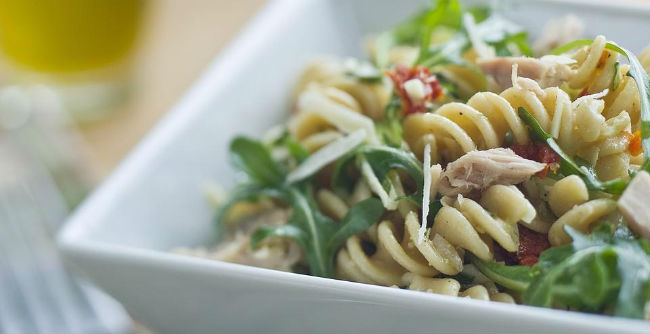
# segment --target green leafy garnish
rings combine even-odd
[[[559,172],[565,176],[572,175],[576,175],[582,178],[585,183],[590,190],[602,191],[616,195],[620,195],[625,189],[628,183],[620,179],[604,182],[599,180],[591,170],[583,167],[581,168],[569,155],[564,152],[552,136],[546,132],[532,115],[524,107],[519,107],[518,112],[519,116],[530,129],[531,136],[545,142],[560,158]]]
[[[218,242],[222,240],[223,236],[223,229],[226,218],[226,216],[232,207],[238,203],[243,202],[253,202],[259,199],[260,197],[273,191],[273,189],[264,187],[257,184],[244,184],[237,187],[230,192],[228,197],[225,202],[220,205],[214,218],[215,224],[215,240]]]
[[[403,45],[425,45],[428,47],[432,30],[441,25],[456,29],[460,26],[461,14],[460,4],[458,0],[441,0],[436,2],[436,5],[432,8],[423,10],[414,16],[399,24],[393,28],[382,33],[377,37],[376,44],[376,63],[379,68],[386,68],[389,63],[388,54],[390,49],[396,46]]]
[[[527,33],[518,26],[498,16],[493,15],[481,23],[476,24],[476,33],[483,38],[484,42],[495,48],[495,52],[499,55],[515,55],[512,51],[511,45],[516,46],[522,54],[526,55],[530,54],[530,47],[527,41]],[[430,46],[424,55],[419,59],[418,64],[431,68],[437,65],[444,64],[448,64],[469,65],[462,59],[462,54],[472,46],[466,30],[462,29],[446,42],[439,45]]]
[[[260,227],[251,237],[251,247],[255,247],[263,240],[270,237],[287,237],[293,239],[302,249],[307,259],[312,275],[324,277],[332,277],[335,254],[349,236],[358,234],[368,228],[380,218],[384,211],[381,201],[375,198],[371,198],[361,202],[352,207],[342,222],[336,222],[321,213],[309,191],[301,191],[294,186],[289,188],[276,194],[278,199],[285,201],[292,209],[291,217],[287,224],[275,227],[269,226]]]
[[[650,80],[642,65],[634,54],[628,50],[615,44],[607,42],[605,48],[623,55],[629,61],[630,67],[628,75],[634,79],[637,85],[641,106],[641,126],[640,126],[642,142],[642,146],[644,157],[644,162],[641,169],[650,172]],[[553,50],[550,54],[557,55],[562,54],[579,47],[590,45],[594,42],[590,39],[581,39],[563,45]]]
[[[493,41],[487,40],[488,44],[494,47],[496,52],[496,56],[513,56],[517,55],[513,51],[511,46],[514,45],[522,55],[532,57],[533,55],[532,50],[528,42],[528,34],[524,31],[519,32],[506,34],[502,38],[498,38]]]
[[[370,62],[364,60],[360,60],[352,58],[344,61],[344,70],[346,74],[362,82],[372,83],[376,83],[381,81],[383,77],[382,72]]]
[[[533,278],[530,267],[524,266],[510,266],[500,263],[482,260],[471,254],[468,254],[470,260],[483,274],[496,283],[504,287],[518,292],[522,292],[526,290],[530,284]]]
[[[567,52],[583,46],[587,46],[593,44],[594,40],[592,39],[578,39],[560,46],[552,50],[547,54],[552,55],[559,55],[563,54]],[[612,43],[607,43],[605,48],[622,54],[626,52],[622,48]]]
[[[282,141],[282,143],[286,148],[291,156],[295,159],[297,163],[304,161],[311,153],[301,144],[289,136],[287,135]]]
[[[380,218],[384,211],[381,201],[373,197],[361,202],[352,207],[342,222],[336,222],[322,213],[314,200],[311,188],[305,184],[288,185],[284,182],[287,173],[272,159],[269,149],[259,141],[244,137],[236,137],[231,144],[231,160],[234,166],[247,174],[249,181],[234,190],[229,198],[218,211],[215,217],[218,232],[221,228],[228,212],[236,203],[244,201],[253,201],[263,197],[276,199],[285,203],[291,207],[291,218],[286,224],[279,226],[262,226],[251,235],[251,246],[255,247],[263,240],[270,237],[286,237],[295,240],[304,253],[312,275],[327,277],[333,277],[333,266],[335,254],[347,238],[368,228]],[[298,160],[307,154],[300,145],[284,138],[283,142]],[[221,233],[217,232],[217,240]]]
[[[404,170],[412,178],[417,190],[412,194],[406,197],[419,206],[421,206],[424,178],[421,164],[412,153],[399,149],[386,146],[378,147],[374,147],[362,146],[338,161],[332,174],[332,186],[336,189],[346,191],[354,184],[351,177],[346,173],[353,162],[357,162],[362,159],[366,160],[372,168],[379,180],[385,183],[389,172],[393,170],[400,169]]]
[[[420,63],[428,54],[428,50],[431,43],[431,36],[435,28],[439,25],[446,19],[446,22],[452,22],[452,25],[460,24],[461,16],[462,12],[459,1],[440,0],[435,8],[427,12],[424,18],[420,34],[419,54],[415,64]]]
[[[523,293],[523,300],[525,304],[536,306],[564,308],[568,307],[582,311],[599,313],[611,309],[616,316],[643,319],[645,305],[650,298],[650,256],[643,241],[634,239],[631,232],[624,226],[619,226],[615,229],[607,222],[598,227],[589,235],[583,235],[567,225],[564,230],[573,238],[572,244],[550,248],[542,253],[538,262],[534,267],[518,266],[510,266],[500,263],[485,261],[471,255],[471,260],[483,274],[503,286]]]
[[[566,232],[572,237],[573,241],[571,245],[543,253],[536,268],[540,271],[540,278],[534,281],[523,296],[525,302],[531,305],[550,307],[555,303],[599,313],[609,304],[615,304],[614,314],[621,317],[643,318],[645,304],[650,298],[650,257],[642,248],[625,227],[619,227],[618,235],[612,233],[610,224],[603,224],[588,236],[584,236],[569,226],[565,227]],[[629,237],[619,237],[624,234]]]
[[[246,137],[237,137],[230,143],[230,158],[231,162],[236,169],[244,171],[247,176],[255,183],[263,185],[274,185],[281,184],[285,178],[285,174],[281,167],[273,160],[269,151],[262,143]]]

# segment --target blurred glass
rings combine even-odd
[[[123,100],[128,96],[131,80],[130,76],[134,47],[141,24],[145,4],[145,0],[0,0],[0,48],[4,57],[4,74],[10,83],[47,83],[61,94],[66,106],[75,118],[82,121],[94,120],[103,117],[109,106]]]

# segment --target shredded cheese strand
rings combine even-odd
[[[481,39],[481,37],[477,29],[475,21],[473,17],[470,13],[465,13],[463,16],[463,22],[467,31],[469,39],[474,49],[481,59],[486,59],[495,57],[495,50]]]
[[[388,210],[394,210],[397,208],[398,204],[394,196],[392,196],[388,193],[386,191],[372,169],[372,168],[365,158],[363,158],[361,164],[361,172],[365,179],[371,191],[375,193],[380,199],[384,207]],[[391,192],[393,194],[395,193]]]
[[[360,129],[344,137],[338,139],[322,148],[310,156],[287,176],[287,183],[293,183],[309,177],[330,163],[335,161],[352,150],[363,142],[367,137],[367,133],[364,129]]]
[[[420,229],[419,228],[418,244],[421,244],[423,242],[427,224],[427,219],[429,212],[429,206],[431,191],[431,155],[430,157],[431,149],[430,144],[426,144],[424,149],[423,162],[423,166],[424,182],[423,186],[422,209],[422,219]]]
[[[511,77],[511,81],[514,88],[519,89],[520,89],[520,87],[518,83],[518,64],[516,63],[515,62],[512,66]]]
[[[573,107],[575,107],[579,105],[582,101],[589,99],[594,99],[594,100],[603,98],[604,97],[609,93],[609,89],[607,88],[602,91],[601,92],[583,96],[578,98],[572,103]]]

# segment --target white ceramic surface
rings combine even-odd
[[[251,23],[227,51],[212,65],[174,109],[116,171],[73,215],[59,238],[60,247],[69,261],[123,304],[133,316],[157,332],[352,332],[481,332],[522,333],[533,332],[650,333],[650,323],[522,306],[505,305],[333,280],[184,257],[166,252],[173,247],[208,244],[212,239],[211,211],[204,197],[203,186],[212,179],[228,187],[233,183],[233,174],[227,162],[226,150],[229,139],[237,133],[255,135],[285,118],[291,87],[305,62],[317,55],[362,55],[361,41],[366,34],[388,27],[423,5],[423,1],[357,0],[278,0],[269,4]],[[650,8],[640,5],[622,7],[590,1],[535,0],[531,1],[511,1],[505,14],[535,33],[547,19],[571,12],[586,20],[587,36],[602,33],[636,52],[649,43]]]

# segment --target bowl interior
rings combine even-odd
[[[327,1],[313,0],[285,6],[278,5],[268,9],[278,11],[276,20],[258,20],[247,30],[256,32],[238,41],[225,55],[223,62],[215,62],[159,127],[119,169],[115,176],[93,196],[92,209],[86,204],[66,232],[84,239],[157,250],[167,250],[181,245],[192,246],[211,242],[213,210],[206,200],[205,189],[211,182],[228,189],[236,178],[228,163],[227,148],[229,140],[236,134],[259,136],[270,127],[281,122],[291,108],[290,101],[292,86],[304,65],[317,56],[363,56],[363,40],[369,34],[386,28],[423,6],[427,1],[393,1],[389,0]],[[646,43],[648,27],[647,12],[633,9],[603,10],[603,6],[577,1],[529,1],[523,2],[505,1],[500,3],[503,13],[529,30],[534,38],[547,19],[573,13],[585,21],[587,37],[601,33],[634,51],[639,51]],[[239,49],[234,56],[233,49]]]
[[[114,173],[73,215],[60,236],[60,243],[67,257],[103,288],[122,302],[134,316],[158,332],[273,331],[367,331],[426,331],[433,324],[441,331],[471,332],[489,328],[507,327],[509,332],[523,332],[507,320],[514,315],[534,325],[526,331],[560,331],[572,328],[588,332],[636,332],[647,325],[621,320],[522,307],[511,307],[285,273],[167,254],[173,247],[203,245],[212,243],[212,210],[203,191],[212,182],[228,189],[237,178],[228,164],[227,150],[229,141],[236,133],[258,137],[270,127],[283,121],[291,108],[292,86],[306,63],[317,56],[363,56],[363,39],[369,34],[388,27],[426,4],[426,0],[397,1],[391,0],[276,0],[271,3],[205,73],[172,111]],[[548,19],[572,13],[586,21],[586,37],[601,33],[634,51],[639,51],[646,45],[650,13],[649,7],[633,6],[619,8],[607,3],[572,0],[501,1],[503,13],[531,31],[533,38]],[[292,318],[306,310],[320,310],[299,322],[272,321]],[[392,317],[409,320],[405,325],[392,321]],[[466,321],[466,313],[472,313],[472,321]],[[248,321],[263,318],[269,321]]]

